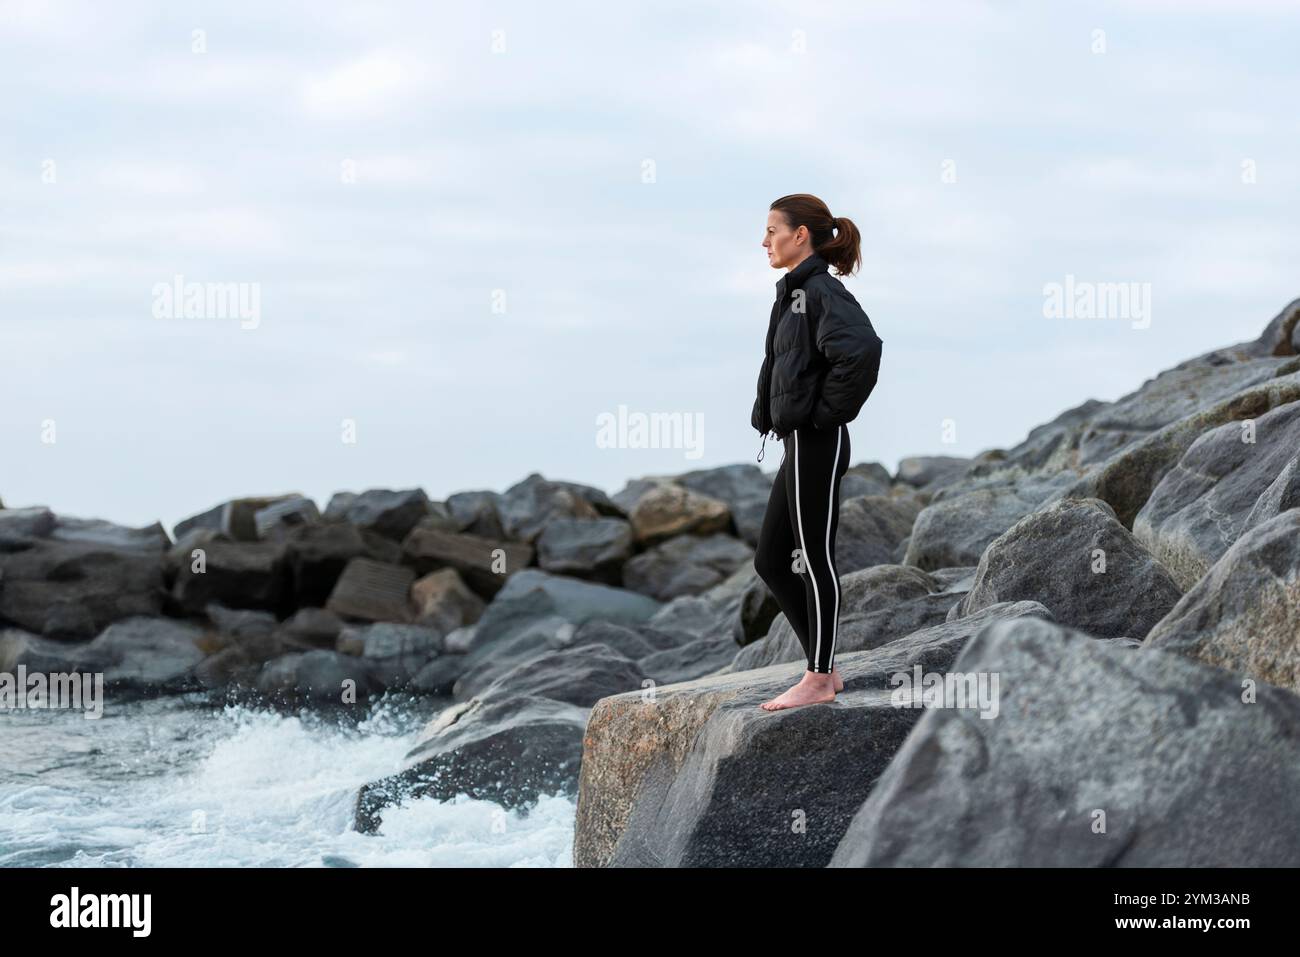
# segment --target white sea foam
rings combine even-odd
[[[362,723],[342,726],[310,715],[288,715],[239,707],[213,708],[175,697],[106,707],[104,719],[90,723],[53,712],[0,713],[0,738],[6,743],[0,761],[0,865],[129,866],[571,866],[575,804],[569,797],[544,797],[525,813],[506,811],[496,804],[462,795],[447,803],[424,798],[385,811],[381,833],[363,836],[350,827],[357,787],[395,772],[430,712],[399,704],[377,705]]]

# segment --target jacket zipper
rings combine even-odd
[[[784,292],[778,298],[773,308],[774,314],[770,319],[765,354],[765,361],[767,365],[767,374],[763,383],[762,410],[764,418],[769,424],[769,430],[763,434],[763,441],[757,459],[758,463],[763,461],[766,440],[769,434],[776,434],[771,430],[770,407],[770,379],[772,371],[772,364],[766,360],[771,359],[771,353],[776,327],[780,317],[784,300]]]

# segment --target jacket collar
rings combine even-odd
[[[801,288],[807,279],[814,275],[828,270],[828,263],[817,253],[813,252],[776,282],[777,297],[782,297],[792,288]]]

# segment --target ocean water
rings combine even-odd
[[[74,710],[0,710],[0,866],[146,867],[159,866],[382,866],[571,867],[575,801],[565,796],[544,797],[524,814],[463,795],[446,803],[424,798],[385,812],[381,834],[363,836],[350,828],[351,811],[358,786],[395,771],[424,724],[448,700],[379,699],[362,719],[343,720],[307,711],[294,714],[234,705],[211,705],[201,694],[121,702],[106,701],[103,717],[90,721]]]

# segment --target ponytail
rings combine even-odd
[[[854,223],[847,217],[833,217],[836,230],[834,237],[815,251],[842,275],[851,274],[857,270],[861,262],[860,244],[861,240],[859,231]]]

